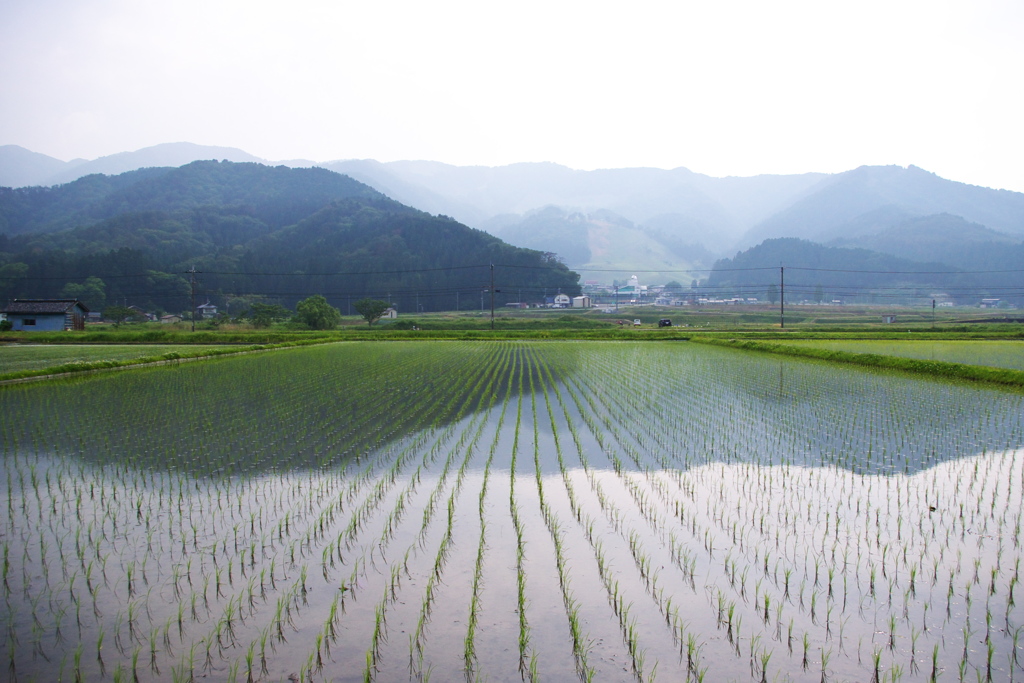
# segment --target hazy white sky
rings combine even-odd
[[[266,159],[426,159],[458,164],[498,165],[521,161],[551,161],[582,169],[635,166],[684,167],[714,176],[847,170],[863,164],[914,164],[946,178],[1024,192],[1024,3],[1019,0],[704,1],[569,1],[245,0],[0,0],[0,144],[15,144],[62,159],[96,157],[171,141],[238,147]]]

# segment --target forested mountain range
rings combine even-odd
[[[739,296],[775,300],[784,289],[787,301],[899,303],[936,301],[962,305],[977,305],[985,298],[998,298],[1004,303],[1024,306],[1024,244],[1002,244],[994,251],[987,242],[976,243],[962,254],[965,267],[952,267],[947,262],[914,260],[890,253],[860,248],[827,246],[797,238],[770,238],[756,246],[716,262],[710,276],[702,284],[706,292],[719,296]],[[970,263],[984,263],[986,268],[971,268]]]
[[[947,269],[986,271],[1016,269],[1024,236],[1024,194],[951,182],[917,167],[865,166],[842,173],[714,178],[681,168],[666,170],[644,168],[579,171],[549,163],[527,163],[496,167],[461,167],[430,161],[375,162],[369,159],[319,163],[323,167],[342,172],[395,200],[433,214],[443,214],[520,246],[557,254],[585,278],[607,283],[640,271],[645,283],[703,280],[719,258],[734,256],[772,238],[796,237],[803,241],[779,241],[773,249],[795,248],[793,254],[773,253],[774,265],[794,263],[805,255],[803,240],[824,246],[866,249],[920,263],[936,263]],[[240,150],[173,144],[81,163],[65,173],[80,173],[86,164],[140,163],[153,158],[187,158],[191,155],[246,155]],[[8,147],[0,147],[0,182],[11,158]],[[292,161],[287,165],[312,166],[314,161]],[[118,176],[108,176],[96,184],[117,182]],[[100,191],[81,186],[78,192]]]
[[[869,228],[882,229],[893,227],[909,218],[945,213],[1024,240],[1024,194],[969,185],[942,179],[934,174],[913,166],[906,168],[896,166],[874,167],[866,166],[823,179],[810,192],[786,208],[763,220],[749,230],[743,242],[747,247],[773,237],[797,237],[823,242],[850,236],[852,232],[867,232]]]
[[[91,175],[57,187],[0,188],[0,298],[78,295],[92,308],[115,302],[174,312],[189,309],[189,269],[199,270],[199,297],[224,305],[236,300],[238,306],[260,298],[289,305],[311,294],[323,294],[346,313],[350,302],[364,296],[387,298],[403,311],[469,308],[479,305],[480,292],[490,284],[490,264],[494,263],[498,306],[521,294],[534,300],[549,292],[579,293],[578,277],[550,254],[519,248],[444,216],[434,216],[404,205],[349,177],[321,168],[270,167],[254,163],[199,161],[177,168],[148,168],[112,176]]]

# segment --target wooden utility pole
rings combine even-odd
[[[784,302],[785,298],[784,281],[784,266],[780,266],[780,327],[784,330]]]
[[[490,267],[490,306],[491,310],[490,317],[490,326],[493,331],[494,327],[494,296],[495,292],[494,287],[494,265],[492,262],[489,267]]]
[[[191,312],[190,316],[191,324],[191,331],[195,332],[196,300],[196,284],[197,286],[196,275],[197,271],[196,271],[194,264],[188,272],[190,275],[191,299]]]

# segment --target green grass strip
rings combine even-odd
[[[0,374],[0,384],[47,378],[58,376],[178,361],[190,360],[284,348],[314,345],[338,341],[333,339],[308,339],[308,340],[285,342],[274,344],[258,344],[239,346],[235,345],[191,351],[174,351],[158,355],[118,360],[76,361],[49,367]]]
[[[1024,371],[931,360],[924,360],[865,353],[856,353],[747,340],[727,339],[695,335],[689,341],[706,344],[790,356],[814,359],[932,376],[945,379],[987,383],[1024,390]]]

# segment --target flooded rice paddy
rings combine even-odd
[[[742,681],[1024,680],[1024,611],[1019,581],[1024,462],[1024,396],[1015,394],[684,343],[419,342],[328,345],[0,389],[3,458],[0,485],[3,613],[0,642],[10,680],[450,681],[455,680]]]

